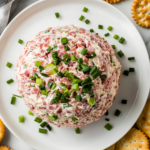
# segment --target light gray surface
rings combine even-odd
[[[145,43],[147,47],[149,54],[150,56],[150,29],[146,29],[139,26],[135,23],[133,19],[131,14],[131,10],[132,0],[124,0],[123,2],[116,4],[114,4],[114,7],[118,8],[121,11],[131,20],[138,30],[142,36]],[[7,129],[6,130],[5,136],[3,140],[0,144],[1,145],[6,145],[15,150],[33,150],[33,149],[29,147],[24,143],[18,139]],[[37,1],[38,0],[16,0],[13,3],[10,16],[10,22],[18,13],[29,5]]]

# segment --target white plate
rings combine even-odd
[[[143,108],[149,92],[149,78],[150,74],[148,54],[142,39],[139,33],[130,21],[119,11],[111,5],[99,0],[49,0],[45,1],[38,1],[21,12],[9,25],[2,34],[0,42],[0,96],[0,113],[6,126],[19,138],[36,149],[42,150],[46,150],[50,149],[55,150],[90,150],[94,148],[96,150],[101,150],[116,142],[120,138],[130,129],[137,119]],[[117,48],[116,52],[121,49],[125,53],[125,57],[119,59],[122,65],[122,71],[131,67],[135,68],[135,73],[130,73],[128,77],[122,75],[120,82],[119,92],[112,106],[109,110],[109,114],[110,122],[113,126],[112,131],[108,131],[103,127],[107,123],[105,120],[106,116],[104,116],[98,121],[82,127],[82,134],[76,135],[74,129],[60,128],[53,126],[53,130],[46,135],[38,133],[39,124],[34,121],[34,117],[28,115],[28,110],[22,99],[17,98],[16,105],[10,105],[10,100],[13,93],[17,94],[16,82],[9,85],[5,82],[11,78],[15,79],[15,71],[16,61],[26,42],[31,39],[40,31],[52,26],[59,26],[68,25],[71,24],[88,29],[92,28],[103,37],[105,33],[109,32],[106,28],[110,25],[114,28],[110,33],[110,36],[104,38],[111,44],[115,44]],[[123,37],[127,40],[123,45],[113,38],[114,33]],[[83,15],[92,22],[88,25],[78,20],[79,16]],[[27,118],[23,124],[18,122],[18,115],[23,115]],[[121,110],[121,115],[118,117],[114,116],[115,109]],[[10,69],[5,66],[8,61],[13,63],[13,67]],[[136,60],[131,62],[126,59],[131,56],[135,56]],[[127,99],[128,101],[127,105],[120,104],[122,99]],[[61,16],[59,19],[56,19],[54,12],[59,12]],[[22,39],[25,41],[24,45],[18,44],[18,39]],[[98,24],[104,25],[104,30],[98,30]],[[88,13],[82,12],[83,7],[89,8]]]

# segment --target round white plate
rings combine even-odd
[[[35,149],[44,150],[52,149],[53,150],[90,150],[94,148],[96,150],[101,150],[116,142],[120,138],[130,129],[137,119],[141,112],[145,104],[149,91],[149,85],[150,70],[148,54],[142,39],[140,35],[132,23],[119,11],[111,5],[105,2],[98,0],[47,0],[45,1],[38,1],[21,12],[9,25],[2,34],[0,41],[0,113],[3,120],[7,127],[19,138]],[[104,34],[109,32],[110,36],[104,38],[112,45],[112,44],[116,45],[116,52],[122,50],[126,55],[118,60],[122,63],[122,70],[128,70],[130,66],[135,68],[135,73],[130,73],[128,77],[123,75],[120,81],[120,85],[119,92],[112,106],[109,110],[109,116],[104,116],[99,120],[81,128],[82,133],[78,136],[73,129],[61,128],[52,125],[53,130],[46,135],[38,133],[39,124],[33,121],[35,117],[28,115],[28,110],[22,99],[17,98],[16,105],[10,105],[10,102],[12,94],[17,94],[17,86],[16,82],[8,85],[6,81],[11,78],[15,79],[15,71],[16,61],[20,53],[28,40],[30,40],[40,31],[44,30],[48,27],[53,26],[59,26],[68,25],[71,24],[88,29],[93,28],[100,36],[104,37]],[[117,40],[113,39],[113,34],[117,34],[121,37],[125,37],[126,41],[124,44],[120,44]],[[107,131],[103,126],[106,124],[105,117],[110,119],[109,123],[114,127],[111,131]],[[92,22],[87,26],[84,21],[79,21],[80,15],[83,15]],[[24,123],[18,123],[18,115],[24,115],[26,119]],[[121,110],[121,114],[118,118],[114,114],[116,109]],[[13,63],[13,67],[10,69],[5,66],[7,62]],[[134,61],[128,61],[127,57],[135,56],[136,60]],[[121,99],[127,99],[128,103],[125,105],[121,104]],[[90,8],[87,13],[82,12],[83,7]],[[61,16],[58,20],[55,16],[55,12],[59,12]],[[98,29],[98,24],[102,24],[105,28],[102,30]],[[106,28],[111,25],[113,29],[110,33]],[[18,39],[24,40],[24,44],[22,45],[18,43]]]

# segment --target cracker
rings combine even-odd
[[[4,146],[0,146],[0,150],[14,150],[9,148],[10,147]]]
[[[104,150],[115,150],[115,144],[111,146]]]
[[[150,26],[150,0],[134,0],[132,6],[132,10],[131,8],[132,12],[132,16],[138,25],[142,26],[143,27],[149,28]]]
[[[113,3],[117,3],[123,0],[103,0],[111,4]]]
[[[132,149],[137,150],[149,150],[149,144],[148,139],[145,134],[141,131],[135,128],[131,128],[129,132],[122,138],[116,143],[116,147],[115,150],[134,150]]]
[[[5,131],[5,127],[1,119],[0,120],[0,142],[1,142],[4,136]]]
[[[150,138],[150,99],[149,99],[146,104],[145,107],[142,112],[136,123],[137,127],[141,130]]]

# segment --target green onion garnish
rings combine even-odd
[[[48,95],[48,91],[46,90],[41,90],[41,94],[47,96]]]
[[[115,116],[119,117],[118,116],[120,115],[121,111],[117,109],[115,113]]]
[[[110,31],[114,28],[110,26],[106,29],[108,29]]]
[[[41,90],[45,90],[45,85],[39,85],[39,89]]]
[[[56,18],[60,18],[58,17],[60,16],[58,12],[55,13]]]
[[[14,105],[16,100],[16,97],[12,96],[11,100],[11,104]]]
[[[67,46],[69,45],[65,45],[64,48],[67,52],[68,51],[71,49]]]
[[[127,100],[124,100],[123,98],[122,103],[123,104],[127,104]]]
[[[94,32],[94,30],[92,29],[90,29],[90,32]]]
[[[29,77],[30,80],[36,81],[36,77],[31,77],[33,76]]]
[[[64,77],[64,74],[63,73],[59,71],[59,72],[56,74],[62,78]]]
[[[90,106],[94,105],[95,101],[95,99],[91,97],[90,98],[88,101],[88,104],[92,105]]]
[[[9,84],[15,81],[12,79],[10,79],[6,81],[8,85]]]
[[[83,62],[83,59],[82,58],[78,58],[78,61],[76,61],[80,64],[84,63]]]
[[[102,38],[104,40],[105,40],[103,36]]]
[[[51,116],[48,117],[53,121],[56,121],[58,118],[58,116],[54,114]]]
[[[110,35],[111,34],[108,33],[104,34],[105,36],[106,37]]]
[[[31,111],[30,109],[28,112],[28,114],[33,116],[34,115]]]
[[[53,104],[58,103],[59,99],[59,97],[57,96],[51,100],[52,105]]]
[[[87,18],[85,21],[86,24],[89,24],[90,22]]]
[[[104,74],[101,74],[100,77],[102,79],[106,79],[108,77]]]
[[[23,40],[19,39],[18,42],[18,43],[23,44]]]
[[[88,10],[88,8],[84,7],[83,10],[83,12],[87,12]]]
[[[40,125],[42,128],[46,126],[48,124],[45,122],[41,123]]]
[[[111,119],[105,118],[106,121],[109,121]]]
[[[113,37],[114,39],[118,39],[119,37],[116,33]]]
[[[51,88],[53,91],[57,86],[57,84],[55,83],[54,82]]]
[[[120,56],[118,57],[123,57],[124,55],[124,54],[121,50],[116,53]]]
[[[124,70],[123,74],[127,76],[129,75],[129,71],[128,70]]]
[[[83,69],[82,68],[81,65],[77,65],[77,68],[79,71]]]
[[[116,47],[115,45],[111,45],[114,50]]]
[[[57,49],[59,47],[57,45],[53,45],[53,49]]]
[[[96,55],[93,51],[89,56],[89,58],[93,58],[97,56]]]
[[[30,52],[33,52],[34,50],[35,49],[30,49]]]
[[[83,48],[81,52],[82,55],[84,55],[89,51],[87,49]]]
[[[50,75],[44,73],[40,73],[42,76],[47,77]]]
[[[20,98],[22,98],[22,96],[17,95],[13,94],[13,96]]]
[[[39,133],[47,134],[46,133],[48,132],[46,131],[48,130],[39,128]]]
[[[75,128],[75,130],[76,134],[80,134],[80,128]]]
[[[40,61],[36,61],[35,64],[36,67],[38,67],[42,64],[41,63]]]
[[[129,68],[129,72],[134,72],[136,70],[133,68]]]
[[[78,122],[78,119],[76,117],[72,117],[72,121],[74,122]]]
[[[23,123],[25,119],[26,118],[22,115],[18,117],[19,119],[19,123]]]
[[[128,60],[135,60],[135,57],[128,57]]]
[[[103,25],[98,25],[98,29],[103,29]]]
[[[6,66],[9,68],[13,67],[12,66],[12,63],[8,62],[7,62]]]
[[[36,84],[40,84],[38,85],[42,84],[43,80],[44,79],[38,78],[36,78]]]
[[[81,95],[76,95],[76,100],[77,102],[81,102],[82,100],[82,99]]]
[[[31,84],[30,82],[30,87],[35,87],[35,84]]]
[[[123,44],[125,40],[122,36],[119,41],[119,43]]]
[[[92,82],[92,80],[88,75],[81,84],[83,86],[85,86],[91,82]]]
[[[53,49],[50,45],[47,50],[49,52],[51,52]]]
[[[63,61],[66,65],[69,61],[70,63],[71,58],[69,57],[70,58],[65,58]]]
[[[81,22],[84,18],[84,16],[82,14],[79,19]]]
[[[43,120],[37,117],[33,120],[36,122],[41,123],[42,121]]]
[[[23,69],[27,68],[27,65],[25,63],[23,66]]]
[[[71,55],[71,60],[73,61],[77,60],[76,59],[75,55]]]
[[[68,43],[68,39],[65,37],[61,39],[61,43],[63,44],[67,44]]]
[[[50,125],[48,123],[46,126],[49,131],[53,130],[52,129]]]
[[[105,114],[106,116],[109,115],[108,109]]]
[[[51,30],[46,30],[45,33],[47,33]]]
[[[73,107],[72,106],[72,105],[65,103],[67,104],[63,104],[63,108]]]
[[[80,79],[73,79],[72,84],[80,83],[82,80]]]
[[[79,85],[77,84],[73,84],[71,88],[71,89],[76,91],[79,90]]]
[[[108,123],[104,126],[108,131],[112,129],[112,125]]]
[[[98,35],[98,33],[95,34]]]
[[[92,69],[88,66],[82,69],[82,70],[85,75],[87,73]]]
[[[47,85],[51,90],[53,83],[53,82],[49,81]]]

